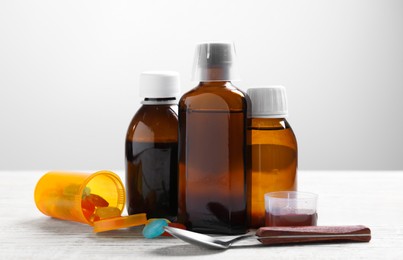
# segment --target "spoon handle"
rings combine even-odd
[[[361,225],[357,225],[355,226],[314,226],[292,227],[261,227],[256,231],[256,235],[261,243],[266,245],[275,244],[300,243],[327,242],[347,242],[351,241],[360,242],[369,242],[371,238],[371,232],[369,228]]]

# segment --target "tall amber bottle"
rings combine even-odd
[[[251,88],[247,91],[252,102],[252,119],[249,128],[251,135],[252,171],[250,182],[249,200],[251,212],[251,227],[257,228],[265,225],[265,213],[264,194],[268,192],[285,190],[289,191],[296,190],[297,186],[297,142],[293,131],[286,119],[287,113],[287,105],[285,88],[281,86],[270,86],[272,87]]]
[[[176,112],[176,100],[175,96],[179,94],[179,75],[175,72],[164,72],[156,71],[154,72],[145,72],[140,75],[140,94],[144,99],[143,104],[132,119],[127,132],[125,152],[126,158],[126,176],[127,204],[128,214],[146,213],[148,218],[166,218],[172,221],[176,221],[177,213],[177,198],[178,190],[177,186],[178,152],[178,118]]]
[[[209,233],[239,234],[247,232],[247,211],[246,176],[248,168],[247,137],[247,117],[249,102],[247,95],[232,85],[231,81],[236,79],[234,63],[235,51],[232,44],[222,43],[208,43],[198,45],[196,49],[194,75],[200,82],[198,86],[182,96],[179,102],[179,203],[178,219],[190,229],[198,232]]]

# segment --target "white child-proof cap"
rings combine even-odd
[[[193,70],[192,80],[201,82],[220,81],[232,81],[239,80],[236,64],[236,53],[235,48],[233,43],[217,42],[213,42],[211,43],[201,43],[196,46],[194,61]]]
[[[180,84],[179,73],[172,71],[148,71],[140,73],[140,84],[139,91],[140,97],[153,99],[160,98],[174,98],[179,94],[180,90]]]
[[[249,88],[247,91],[252,103],[252,117],[261,118],[285,118],[288,114],[287,100],[286,91],[283,86],[261,86],[263,87]]]

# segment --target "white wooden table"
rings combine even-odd
[[[226,251],[215,251],[202,249],[173,238],[143,239],[139,228],[114,231],[94,234],[91,227],[83,224],[53,219],[43,215],[36,209],[33,198],[35,184],[45,172],[24,172],[2,171],[0,175],[1,179],[0,184],[0,259],[139,259],[183,258],[202,259],[325,259],[403,259],[403,172],[341,172],[335,171],[299,172],[299,190],[314,192],[319,194],[318,225],[349,225],[360,224],[369,226],[372,231],[372,239],[370,243],[359,243],[277,246],[265,247],[251,241],[243,242]],[[124,175],[122,171],[116,171],[123,179]]]

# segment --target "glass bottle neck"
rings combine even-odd
[[[229,81],[201,81],[198,86],[201,87],[227,87],[232,86],[232,83]]]
[[[277,130],[281,130],[286,129],[291,127],[285,118],[253,118],[252,116],[251,123],[251,127],[257,129]]]
[[[145,98],[141,103],[144,105],[172,105],[177,104],[177,101],[175,97],[169,97],[165,98]]]
[[[201,69],[201,74],[199,79],[204,82],[226,82],[231,80],[231,67],[229,66],[209,66],[209,67]]]

